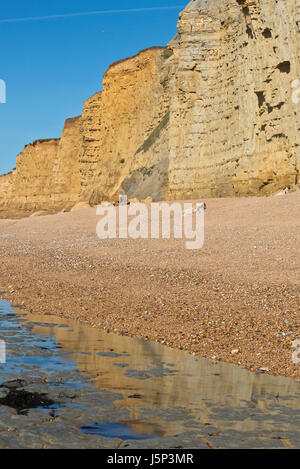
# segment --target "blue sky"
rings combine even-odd
[[[15,166],[16,155],[23,149],[24,145],[40,138],[59,137],[66,118],[81,114],[83,101],[101,89],[103,73],[112,62],[130,56],[147,47],[165,45],[176,33],[176,25],[179,13],[188,2],[184,0],[117,0],[113,2],[97,0],[14,0],[14,2],[2,2],[0,15],[0,78],[6,82],[7,90],[7,104],[0,104],[0,175],[9,171]],[[66,17],[31,21],[1,22],[4,19],[60,15],[101,10],[170,7],[179,5],[178,9],[159,10]]]

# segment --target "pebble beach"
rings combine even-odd
[[[50,314],[81,321],[101,330],[157,342],[172,348],[186,350],[193,355],[236,364],[254,371],[299,379],[300,365],[293,362],[293,342],[300,338],[299,318],[300,304],[299,248],[300,224],[300,191],[281,196],[206,200],[204,248],[197,250],[186,250],[184,240],[143,240],[121,239],[100,240],[96,234],[97,217],[95,208],[86,208],[72,212],[28,218],[0,220],[0,297],[20,306],[28,311]]]

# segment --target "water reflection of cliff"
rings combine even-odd
[[[173,350],[157,344],[111,334],[107,334],[75,321],[68,321],[50,316],[49,321],[58,325],[50,327],[35,326],[34,331],[41,334],[50,334],[56,337],[58,344],[65,350],[71,353],[70,357],[76,361],[79,370],[95,378],[95,384],[102,389],[120,393],[125,398],[117,403],[120,407],[135,409],[147,407],[161,408],[180,407],[191,411],[201,409],[209,413],[206,403],[230,406],[231,407],[243,407],[248,402],[255,402],[256,406],[264,408],[269,396],[292,397],[288,404],[295,407],[300,405],[295,396],[299,397],[299,385],[291,379],[251,373],[247,370],[235,366],[222,363],[214,363],[210,360],[202,359],[197,360],[185,352]],[[25,316],[28,321],[45,323],[45,316],[29,314]],[[66,323],[71,327],[66,328],[58,326]]]

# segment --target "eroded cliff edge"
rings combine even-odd
[[[300,105],[292,100],[292,83],[300,77],[300,0],[192,0],[180,15],[178,23],[178,33],[168,46],[147,49],[132,57],[113,64],[104,75],[103,90],[84,102],[82,117],[67,120],[61,139],[35,142],[27,146],[17,159],[16,171],[0,177],[0,210],[53,211],[70,207],[80,200],[95,204],[111,197],[118,191],[126,192],[130,197],[146,198],[149,194],[154,200],[222,196],[265,195],[298,183],[300,163]]]
[[[13,172],[6,175],[0,176],[0,215],[28,212],[43,211],[54,212],[63,208],[70,208],[79,200],[80,180],[78,154],[81,143],[80,128],[81,117],[66,120],[61,139],[38,140],[26,146],[23,151],[17,156],[16,167]]]

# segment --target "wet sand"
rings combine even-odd
[[[299,271],[300,191],[280,197],[207,200],[205,239],[204,248],[198,251],[186,251],[183,240],[99,240],[95,232],[97,220],[95,209],[85,209],[74,212],[17,220],[0,220],[0,290],[7,292],[2,296],[35,312],[48,313],[79,320],[98,328],[159,342],[203,356],[241,365],[255,371],[299,378],[300,365],[292,362],[292,342],[300,337],[299,319],[300,303],[299,297],[300,285]]]
[[[0,448],[152,448],[192,448],[197,449],[228,448],[298,448],[300,443],[300,412],[299,407],[300,387],[292,378],[267,376],[260,373],[252,373],[240,367],[211,360],[191,356],[186,352],[171,349],[160,344],[113,334],[108,334],[80,322],[54,316],[40,315],[12,308],[7,301],[0,300],[0,338],[6,338],[6,362],[0,364]]]

